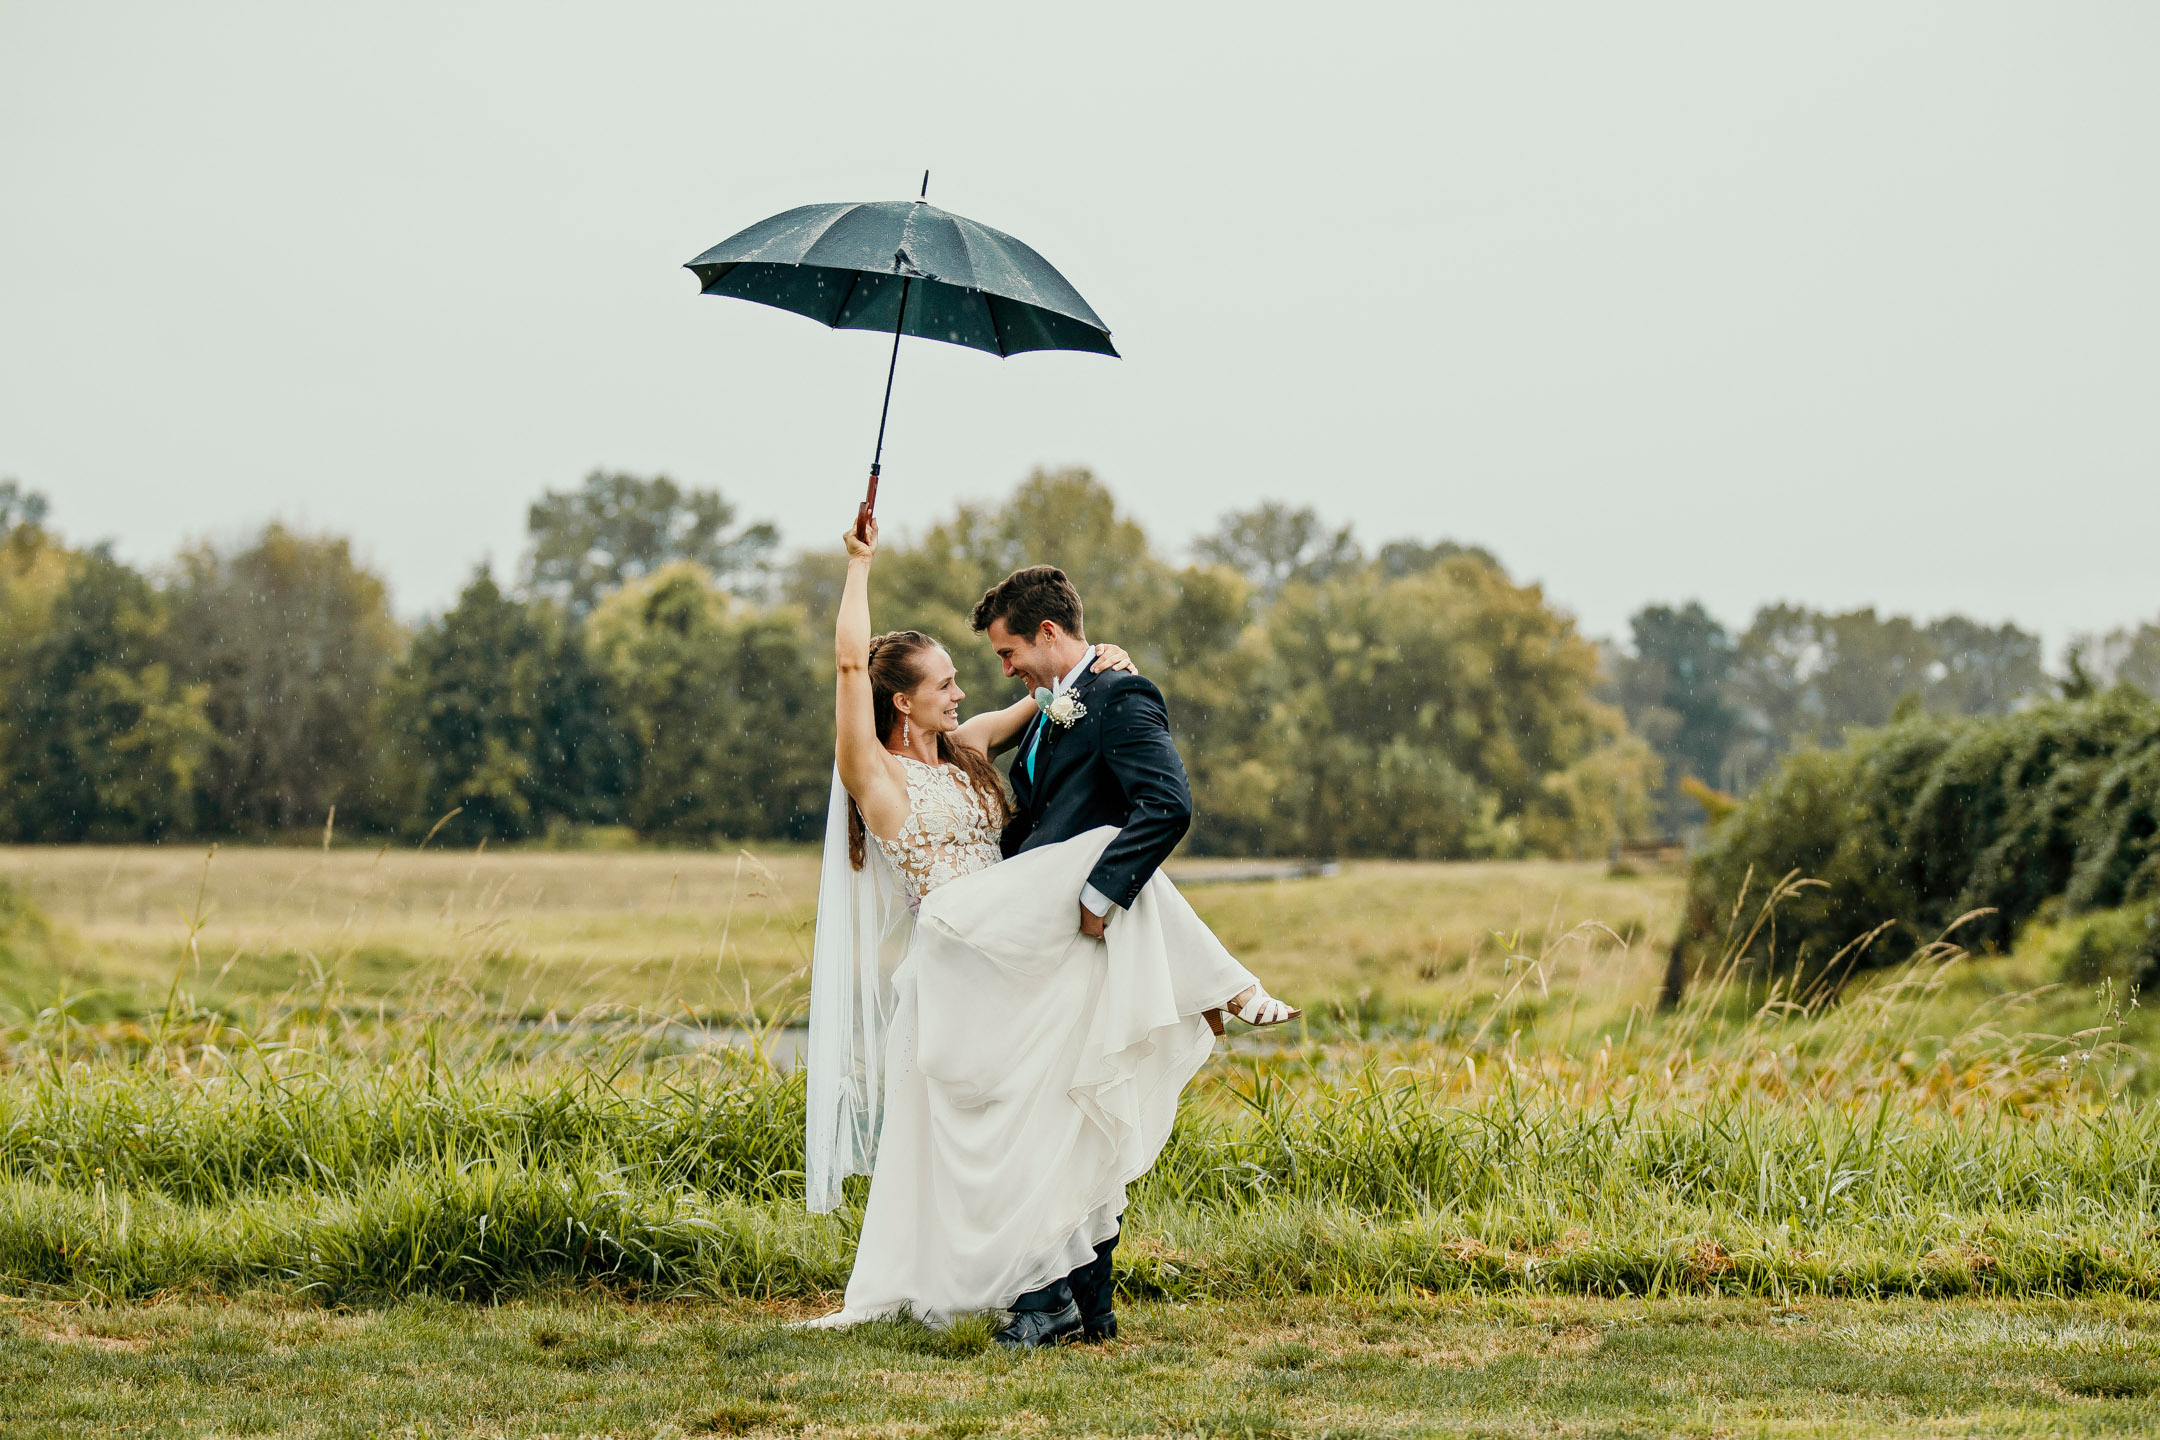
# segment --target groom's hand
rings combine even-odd
[[[1080,919],[1079,927],[1082,934],[1091,938],[1103,938],[1105,931],[1105,918],[1094,914],[1082,903],[1078,907]]]

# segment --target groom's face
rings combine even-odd
[[[1003,673],[1009,678],[1023,678],[1032,686],[1050,685],[1063,671],[1063,667],[1051,668],[1054,663],[1048,654],[1054,645],[1053,627],[1047,623],[1028,635],[1015,635],[1001,617],[991,621],[985,633],[1003,664]]]

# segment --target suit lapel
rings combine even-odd
[[[1039,721],[1043,729],[1037,744],[1034,770],[1029,779],[1029,791],[1024,809],[1031,817],[1041,810],[1048,788],[1047,782],[1053,742],[1057,727],[1044,718]]]
[[[1060,726],[1046,719],[1035,775],[1031,781],[1031,789],[1027,808],[1030,813],[1039,812],[1047,797],[1050,772],[1059,739],[1072,727]],[[1067,691],[1085,703],[1084,693],[1091,688],[1097,673],[1088,667]],[[1087,723],[1088,716],[1083,716],[1074,726]]]
[[[1044,757],[1040,750],[1047,737],[1042,733],[1047,727],[1046,718],[1039,714],[1027,723],[1012,767],[1016,797],[1024,792],[1026,797],[1021,806],[1022,811],[1032,808],[1033,795],[1039,790],[1034,777],[1039,773]],[[1035,763],[1031,771],[1029,762],[1031,754]]]

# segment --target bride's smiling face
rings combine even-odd
[[[910,690],[895,697],[895,707],[913,726],[932,731],[947,732],[957,730],[960,723],[958,711],[965,694],[958,682],[954,663],[943,647],[933,646],[919,652],[919,679]]]

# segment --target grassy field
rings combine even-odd
[[[175,981],[205,1003],[232,1004],[296,989],[336,988],[354,1003],[440,1003],[447,993],[488,1011],[535,1018],[604,1004],[717,1018],[784,1016],[804,992],[819,857],[802,846],[722,853],[415,852],[411,850],[174,847],[0,847],[0,873],[85,942],[59,977],[77,992],[97,991],[93,1012],[162,1009]],[[1326,1013],[1440,1009],[1514,953],[1545,956],[1598,976],[1601,995],[1650,996],[1676,916],[1676,876],[1609,877],[1603,864],[1525,862],[1490,864],[1348,864],[1337,877],[1192,886],[1190,898],[1227,944],[1278,991]],[[1182,877],[1208,879],[1232,868],[1200,861],[1173,867]]]
[[[701,1044],[703,1025],[784,1020],[802,986],[815,860],[807,855],[130,849],[0,852],[15,893],[0,936],[0,1414],[7,1433],[576,1434],[762,1433],[1603,1434],[2150,1433],[2160,1412],[2160,1127],[2145,1010],[2106,989],[2065,985],[2048,929],[2009,956],[1969,957],[1948,944],[1827,1004],[1737,973],[1705,977],[1678,1014],[1654,1011],[1678,880],[1576,864],[1354,865],[1327,879],[1193,885],[1188,893],[1228,943],[1315,1019],[1279,1043],[1225,1049],[1194,1084],[1170,1148],[1135,1193],[1119,1258],[1128,1337],[1106,1350],[1019,1359],[986,1349],[983,1325],[805,1337],[779,1324],[830,1305],[848,1270],[859,1211],[812,1218],[800,1207],[801,1081],[739,1046]],[[1741,930],[1765,916],[1761,893],[1734,910]]]

